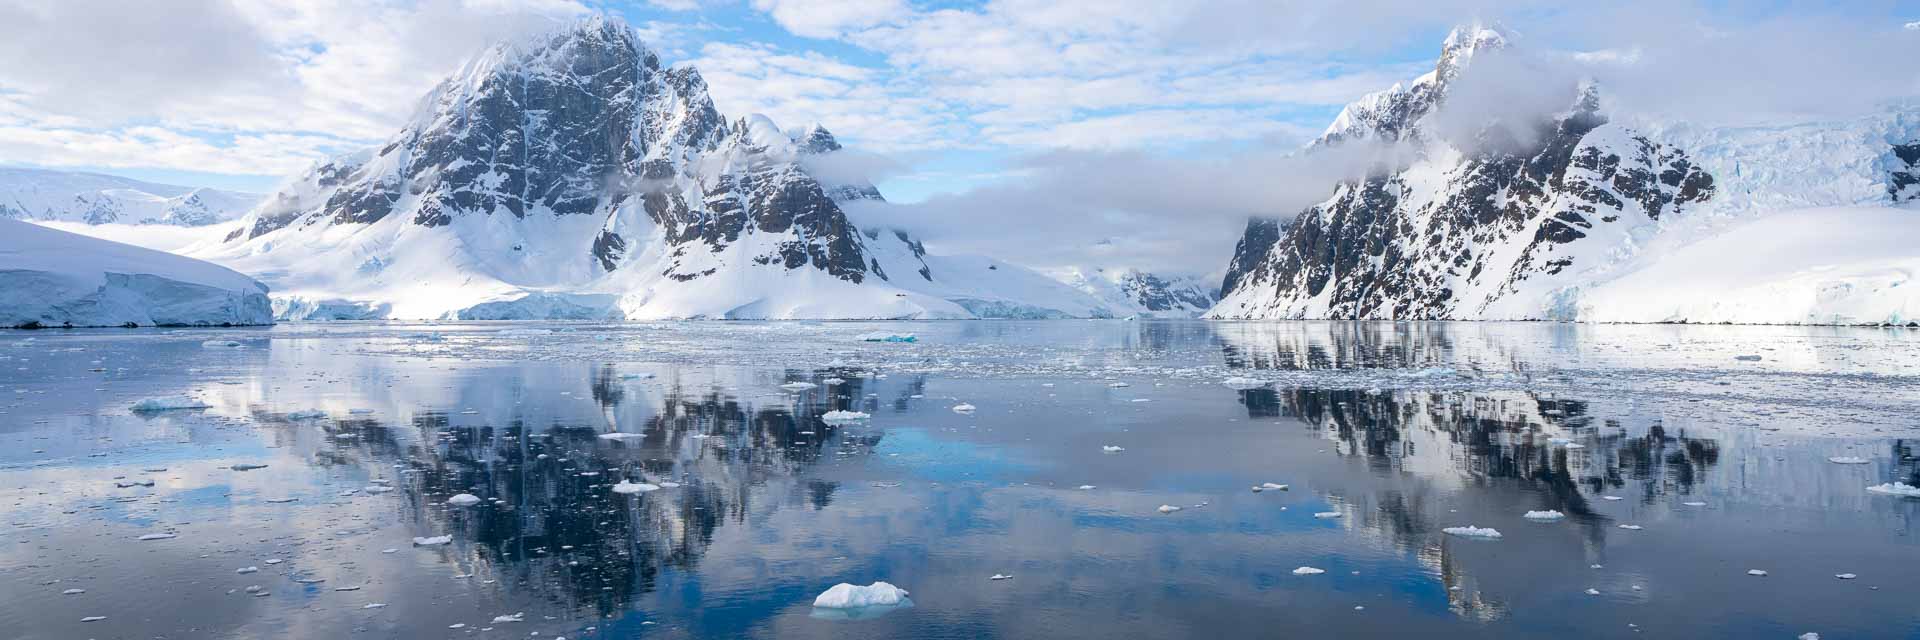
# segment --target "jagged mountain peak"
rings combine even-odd
[[[1437,111],[1453,83],[1466,72],[1476,58],[1511,48],[1517,37],[1500,25],[1475,22],[1456,26],[1444,39],[1434,69],[1407,83],[1396,83],[1386,90],[1367,94],[1345,106],[1319,138],[1310,143],[1309,148],[1354,141],[1398,142],[1417,133],[1420,121]]]
[[[800,132],[794,139],[804,153],[821,154],[842,150],[842,146],[833,135],[821,124],[816,122],[811,124]]]

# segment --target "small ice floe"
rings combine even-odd
[[[1630,524],[1621,524],[1617,527],[1624,530],[1629,530],[1636,531],[1644,529],[1641,525]]]
[[[258,572],[259,568],[256,566],[247,566],[236,569],[235,574],[249,574]]]
[[[840,385],[846,382],[844,379],[836,377],[830,377],[822,380],[823,383],[829,386],[833,386]]]
[[[917,337],[912,333],[903,334],[883,332],[872,332],[859,335],[858,339],[862,341],[869,342],[904,343],[912,343],[917,342]]]
[[[228,340],[208,340],[201,343],[202,348],[211,348],[215,349],[222,348],[237,348],[245,346],[238,341]]]
[[[186,395],[173,395],[147,398],[134,403],[131,407],[131,411],[145,413],[178,410],[211,408],[209,404]]]
[[[290,420],[312,420],[326,418],[328,414],[324,410],[316,409],[307,409],[286,414],[286,418]]]
[[[897,606],[908,602],[909,592],[884,581],[877,581],[865,587],[841,582],[817,596],[813,603],[814,608],[835,609],[854,609],[870,607]]]
[[[1867,491],[1873,493],[1887,495],[1901,496],[1913,498],[1920,498],[1920,488],[1900,482],[1895,482],[1867,487]]]
[[[516,614],[495,616],[492,620],[493,623],[497,623],[520,622],[524,621],[524,612],[514,613]]]
[[[1543,511],[1528,511],[1523,516],[1525,519],[1538,522],[1545,522],[1558,521],[1565,518],[1565,514],[1556,510],[1547,510]]]
[[[95,622],[105,620],[107,616],[88,616],[83,618],[79,621],[84,622]]]
[[[829,411],[821,415],[822,420],[829,425],[842,425],[851,424],[867,420],[871,418],[870,414],[863,412],[843,410],[837,410],[833,411]]]
[[[1011,575],[997,573],[989,577],[989,581],[995,581],[1008,580],[1014,577]]]
[[[950,409],[955,413],[962,414],[970,414],[976,411],[977,408],[973,405],[969,403],[962,403],[954,406]]]
[[[452,535],[440,535],[442,536],[422,537],[414,537],[412,540],[414,546],[436,546],[449,544],[452,540]]]
[[[282,504],[295,502],[300,499],[296,497],[285,497],[283,498],[271,498],[265,499],[265,502],[275,504]]]
[[[1586,594],[1590,596],[1597,596],[1601,594],[1597,589],[1591,588],[1585,590]]]
[[[646,434],[622,432],[609,433],[599,434],[597,437],[601,439],[617,441],[632,439],[644,439]]]
[[[137,540],[146,541],[172,539],[178,537],[174,534],[170,533],[153,533],[139,536]]]
[[[1853,465],[1868,464],[1872,461],[1866,458],[1849,456],[1836,456],[1828,458],[1829,462],[1836,464]]]
[[[1756,569],[1751,569],[1746,572],[1748,576],[1764,577],[1768,575],[1768,571]]]
[[[1260,484],[1260,488],[1264,490],[1269,490],[1286,491],[1290,490],[1290,486],[1286,484],[1281,484],[1269,482]]]
[[[800,382],[796,381],[779,385],[779,388],[792,392],[804,391],[816,388],[818,385],[808,382]]]
[[[1821,636],[1817,633],[1812,632],[1808,632],[1797,637],[1797,640],[1820,640]]]
[[[389,492],[393,490],[393,487],[384,485],[370,485],[363,488],[360,491],[371,494],[377,494]]]
[[[1333,519],[1342,517],[1343,514],[1339,512],[1317,512],[1312,516],[1317,519]]]
[[[664,481],[657,483],[659,487],[664,489],[669,488],[675,488],[683,486],[679,483],[668,481]]]
[[[1103,445],[1102,448],[1103,453],[1117,453],[1125,451],[1124,447],[1109,445]]]
[[[1578,443],[1568,443],[1564,445],[1563,444],[1563,448],[1569,450],[1577,450],[1587,448],[1583,445]]]
[[[1603,496],[1603,500],[1610,501],[1619,501],[1624,499],[1619,496],[1613,496],[1609,495],[1607,496]]]
[[[1097,487],[1094,485],[1081,485],[1077,488],[1080,490],[1091,490]]]
[[[1688,501],[1681,504],[1684,506],[1695,507],[1699,507],[1706,506],[1707,502],[1697,501]]]
[[[1317,575],[1325,573],[1325,570],[1308,566],[1302,566],[1293,570],[1291,574],[1298,576]]]
[[[621,494],[634,494],[653,491],[660,489],[659,486],[649,483],[636,483],[626,480],[621,481],[610,488],[614,493]]]
[[[147,487],[151,487],[155,486],[155,481],[151,480],[146,480],[142,481],[132,481],[116,482],[115,485],[118,488]]]
[[[1835,574],[1835,578],[1843,580],[1852,580],[1858,578],[1857,574],[1849,573],[1842,573],[1838,574]]]
[[[1500,539],[1503,535],[1494,528],[1482,528],[1470,525],[1462,527],[1449,527],[1442,530],[1446,534],[1462,537],[1491,540]]]
[[[333,590],[337,592],[346,592],[357,591],[361,589],[362,585],[353,585],[351,586],[343,586],[335,587]]]
[[[379,609],[388,606],[384,603],[369,603],[362,607],[363,610],[370,609]]]
[[[86,590],[75,588],[71,588],[63,591],[61,595],[73,595],[84,594]]]
[[[447,501],[448,505],[459,506],[471,506],[479,504],[482,500],[477,496],[470,494],[462,493],[450,497]]]
[[[1224,379],[1223,384],[1235,390],[1250,390],[1264,388],[1272,384],[1268,381],[1247,377],[1241,377],[1237,376]]]
[[[261,464],[240,463],[231,465],[229,468],[234,471],[247,471],[265,468],[269,465]]]
[[[1130,384],[1126,382],[1120,382],[1116,381],[1118,382],[1113,382],[1108,385],[1109,388],[1123,388],[1130,387]]]
[[[1167,504],[1163,504],[1157,508],[1158,512],[1165,514],[1174,513],[1183,509],[1180,507]]]

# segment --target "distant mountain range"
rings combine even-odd
[[[54,221],[93,224],[164,224],[184,226],[203,226],[237,218],[261,201],[262,196],[257,194],[152,183],[103,174],[23,168],[0,168],[0,218],[34,221]]]

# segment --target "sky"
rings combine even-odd
[[[374,145],[396,131],[426,90],[492,41],[595,12],[624,17],[667,62],[699,68],[718,108],[730,117],[762,112],[788,128],[821,122],[858,156],[896,208],[859,214],[920,221],[932,249],[981,252],[1043,268],[1099,263],[1198,273],[1218,272],[1248,215],[1286,216],[1331,186],[1323,172],[1306,170],[1289,154],[1318,135],[1347,102],[1431,70],[1446,32],[1466,22],[1497,24],[1533,46],[1566,54],[1571,73],[1602,77],[1613,96],[1648,115],[1711,122],[1747,119],[1840,117],[1917,93],[1913,60],[1920,59],[1920,0],[1835,2],[1632,0],[1594,4],[1522,0],[1207,0],[989,0],[174,0],[163,2],[0,0],[0,165],[97,171],[162,182],[265,192],[317,159]],[[1009,226],[1046,230],[1027,247],[1006,246]]]

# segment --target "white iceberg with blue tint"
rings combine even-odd
[[[893,607],[912,603],[908,598],[909,592],[884,581],[877,581],[867,586],[860,586],[847,583],[840,583],[820,594],[813,603],[814,608],[829,609],[859,609],[873,607]]]

